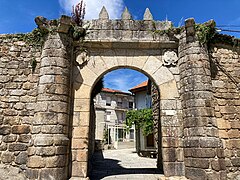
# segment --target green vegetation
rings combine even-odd
[[[153,133],[154,125],[152,109],[144,108],[146,109],[135,110],[131,110],[127,112],[126,117],[126,122],[127,130],[128,130],[135,124],[137,129],[142,129],[144,135],[146,136],[152,133]]]
[[[215,22],[212,22],[212,23],[208,25],[209,24],[196,24],[195,27],[197,37],[201,45],[205,45],[203,44],[209,45],[209,43],[211,43],[216,33],[216,29],[215,26],[216,26]]]

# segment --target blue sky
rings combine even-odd
[[[110,15],[110,18],[119,18],[125,6],[127,6],[134,19],[141,19],[147,6],[151,11],[155,20],[163,20],[167,19],[173,22],[175,26],[183,25],[185,18],[194,17],[197,23],[202,23],[212,19],[216,20],[217,26],[224,25],[230,25],[235,27],[221,27],[225,29],[238,30],[240,31],[240,0],[164,0],[89,0],[85,0],[86,6],[86,19],[96,19],[103,5],[105,5]],[[35,16],[43,16],[49,19],[55,19],[59,18],[61,14],[65,14],[70,15],[72,5],[80,0],[42,0],[38,1],[34,0],[0,0],[0,34],[13,33],[23,33],[32,31],[36,26],[34,20]],[[131,71],[127,69],[115,71],[108,73],[105,78],[105,86],[111,88],[123,90],[125,91],[147,79],[142,74],[135,71]],[[231,33],[236,37],[240,38],[240,33]],[[122,79],[123,80],[119,80],[120,74]]]

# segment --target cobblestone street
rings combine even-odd
[[[115,179],[122,179],[129,180],[136,179],[155,180],[164,178],[164,176],[161,171],[159,171],[156,167],[156,159],[141,157],[139,157],[132,147],[131,149],[110,150],[106,150],[102,152],[98,152],[94,154],[93,162],[93,170],[90,176],[90,180],[97,180],[102,179],[106,180]]]

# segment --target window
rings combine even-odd
[[[106,106],[111,106],[111,98],[110,97],[106,97]]]
[[[133,107],[133,102],[129,102],[129,108],[132,109]]]
[[[107,121],[110,121],[111,117],[111,111],[106,111],[106,116],[107,114],[106,118],[107,116]]]
[[[122,104],[122,99],[120,98],[118,98],[117,106],[120,106],[121,108]]]

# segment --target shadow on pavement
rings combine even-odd
[[[90,179],[91,180],[99,180],[105,177],[110,176],[118,175],[133,174],[163,174],[163,171],[159,169],[155,168],[127,168],[123,167],[119,164],[120,162],[119,160],[111,159],[104,159],[104,157],[102,151],[97,151],[99,152],[95,152],[91,161],[92,165],[92,170],[89,175]]]

